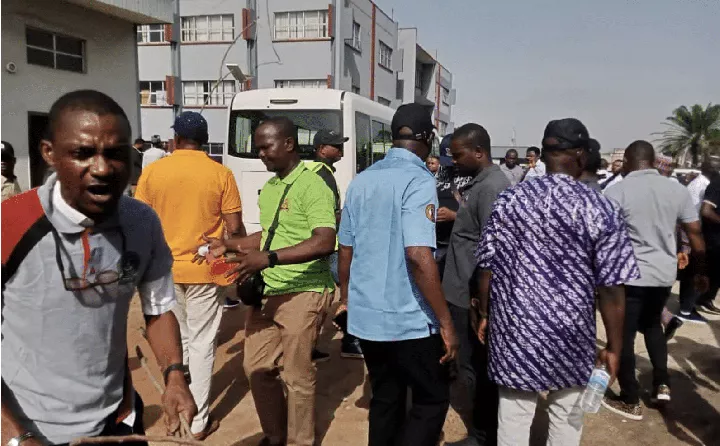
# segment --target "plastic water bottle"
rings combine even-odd
[[[581,399],[580,405],[582,410],[587,413],[597,413],[599,409],[609,382],[610,376],[606,370],[606,366],[602,365],[594,369],[584,392]]]

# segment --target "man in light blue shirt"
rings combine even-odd
[[[348,332],[360,339],[372,387],[372,399],[369,418],[369,445],[409,444],[433,446],[437,444],[449,405],[449,376],[446,364],[456,356],[459,344],[442,290],[433,254],[435,247],[435,218],[438,204],[434,178],[423,162],[430,153],[433,129],[429,111],[418,104],[406,104],[397,110],[392,123],[393,147],[383,159],[358,175],[348,188],[339,231],[339,270],[342,302],[348,305]],[[408,386],[412,389],[413,399],[412,417],[406,418],[406,394]]]

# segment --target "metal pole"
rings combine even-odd
[[[173,6],[174,10],[173,15],[173,40],[171,43],[171,69],[172,75],[175,79],[174,86],[174,90],[175,104],[173,105],[173,109],[175,116],[179,115],[182,111],[182,88],[181,65],[181,27],[180,4],[180,0],[173,0]]]

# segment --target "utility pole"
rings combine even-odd
[[[181,27],[180,4],[180,0],[173,0],[173,6],[172,41],[170,42],[171,52],[171,74],[174,78],[173,87],[173,91],[175,100],[173,106],[173,111],[175,116],[179,115],[182,111],[182,103],[181,58]]]

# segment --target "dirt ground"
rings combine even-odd
[[[684,325],[668,345],[672,385],[672,403],[662,411],[646,406],[644,421],[628,421],[603,409],[599,413],[586,416],[582,444],[591,446],[610,445],[720,445],[720,316],[712,317],[709,325]],[[339,445],[358,446],[367,444],[367,421],[370,390],[362,360],[340,359],[340,338],[328,323],[319,345],[332,355],[330,361],[318,365],[318,389],[317,426],[318,438],[323,445]],[[242,366],[244,341],[243,334],[244,309],[239,307],[224,312],[220,334],[212,394],[211,416],[221,421],[219,430],[205,441],[210,445],[254,446],[263,438]],[[164,425],[161,419],[160,398],[135,356],[135,346],[139,345],[150,360],[156,377],[161,377],[149,347],[140,330],[144,325],[139,304],[134,301],[129,320],[129,345],[134,384],[146,404],[145,423],[149,434],[164,435]],[[638,375],[642,386],[649,390],[651,383],[651,365],[640,335],[636,345]],[[451,409],[444,428],[444,439],[451,442],[465,437],[465,429],[458,415]],[[539,404],[531,445],[545,444],[543,432],[548,424]],[[677,299],[674,295],[669,306],[677,307]],[[645,394],[644,403],[649,406],[649,394]],[[605,336],[600,323],[598,333]]]

